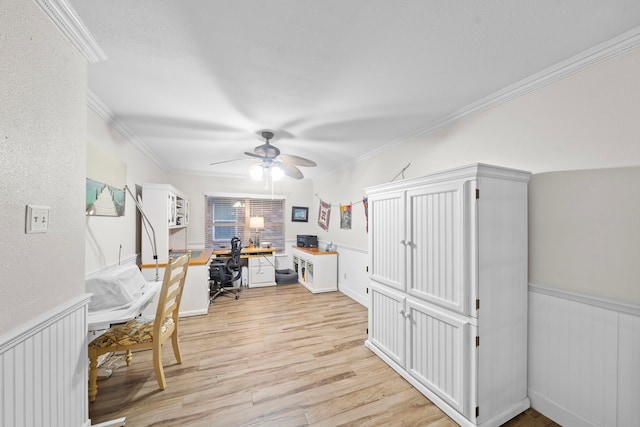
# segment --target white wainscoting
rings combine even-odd
[[[67,303],[41,316],[0,338],[0,427],[72,427],[89,426],[87,388],[87,369],[88,365],[86,336],[87,332],[87,308],[89,296],[85,295]]]
[[[366,289],[369,285],[369,276],[367,271],[368,253],[366,249],[362,249],[341,245],[337,245],[338,257],[338,290],[362,305],[368,308],[368,298]]]
[[[369,285],[369,276],[367,271],[368,257],[368,250],[337,244],[335,249],[338,253],[338,290],[362,305],[368,308],[368,301],[367,288]],[[296,240],[287,240],[285,243],[285,253],[288,257],[279,259],[278,264],[278,268],[293,268],[291,246],[295,246]],[[322,250],[329,242],[327,241],[320,241],[319,246]]]
[[[637,425],[640,419],[640,307],[628,305],[541,286],[529,284],[529,337],[528,392],[532,407],[562,425],[571,426],[614,426],[623,427]]]

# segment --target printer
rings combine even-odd
[[[297,241],[296,245],[299,247],[313,248],[317,248],[318,246],[318,242],[317,235],[297,235]]]

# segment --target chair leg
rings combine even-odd
[[[130,366],[132,361],[132,351],[130,350],[126,350],[126,354],[125,359],[127,367],[128,366]]]
[[[180,349],[178,337],[178,332],[176,329],[172,334],[172,345],[174,353],[174,355],[178,364],[182,364]]]
[[[89,401],[92,402],[96,401],[97,391],[98,364],[97,357],[99,356],[90,350],[89,351],[89,357],[90,361],[89,366],[89,388],[88,392],[89,396]]]
[[[161,344],[153,345],[153,361],[154,369],[159,388],[160,390],[164,390],[166,387],[166,382],[162,362],[162,348]]]

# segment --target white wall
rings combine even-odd
[[[332,201],[336,210],[338,204],[352,201],[362,194],[365,187],[389,181],[407,164],[412,163],[405,173],[406,178],[421,176],[434,171],[480,162],[527,170],[536,174],[552,171],[640,166],[640,121],[637,116],[640,106],[640,85],[636,84],[640,71],[640,49],[633,49],[621,55],[480,114],[461,120],[428,135],[419,136],[360,162],[346,166],[342,171],[315,181],[314,190],[323,200]],[[590,293],[597,287],[599,295],[629,302],[629,282],[592,283],[588,285],[572,282],[579,275],[561,259],[545,257],[545,263],[533,263],[530,275],[543,278],[540,284]],[[349,247],[367,248],[362,209],[354,208],[352,231],[340,231],[336,213],[327,232],[317,233],[325,240]],[[603,244],[616,248],[629,248],[637,239],[637,226],[635,221],[611,224],[615,237],[590,241],[593,248]],[[609,257],[588,264],[587,268],[612,273],[614,278],[634,277],[635,269],[629,269],[623,273],[613,271],[618,265]],[[637,194],[637,181],[618,180],[615,185],[617,194]],[[530,253],[541,254],[555,243],[547,239],[530,241]],[[582,245],[582,240],[568,240],[567,252]],[[534,192],[539,181],[534,177],[529,190]],[[548,268],[561,272],[552,277],[544,271]],[[315,219],[319,200],[314,199],[313,213]],[[599,203],[599,195],[591,194],[593,203]],[[539,215],[535,204],[529,215]],[[345,189],[344,182],[350,182],[350,187]],[[585,182],[586,193],[591,182]],[[590,229],[584,228],[580,232],[588,233]],[[623,206],[609,206],[617,210]]]
[[[205,210],[204,201],[205,194],[220,193],[271,195],[271,187],[265,188],[264,184],[248,178],[244,179],[225,177],[221,177],[169,174],[168,179],[171,184],[189,197],[190,203],[190,222],[188,228],[188,240],[190,247],[195,248],[204,247],[204,214]],[[290,221],[291,206],[309,206],[311,202],[312,188],[312,181],[302,180],[293,180],[286,179],[274,182],[273,194],[286,197],[284,217],[285,221],[285,240],[295,240],[297,234],[309,234],[309,223],[294,223]]]
[[[77,298],[84,293],[84,208],[86,140],[86,63],[84,58],[63,36],[33,1],[3,0],[0,10],[0,53],[0,187],[0,335],[15,328],[64,303]],[[30,204],[50,206],[49,232],[45,234],[25,234],[25,207]]]
[[[85,221],[85,272],[88,274],[104,267],[116,264],[128,257],[134,257],[140,253],[140,243],[136,237],[140,235],[137,229],[141,224],[136,224],[137,210],[129,194],[127,194],[125,204],[125,215],[121,217],[108,217],[86,216]],[[133,145],[90,108],[85,108],[87,117],[88,134],[87,141],[127,164],[126,182],[131,191],[136,195],[136,187],[148,182],[161,183],[166,183],[166,173],[155,163]]]
[[[530,282],[615,300],[640,305],[640,252],[637,247],[640,240],[640,191],[636,188],[640,182],[640,166],[591,170],[545,173],[533,175],[530,186],[529,203],[529,232],[530,252],[529,256]]]

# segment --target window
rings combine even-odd
[[[213,249],[230,247],[230,239],[236,236],[242,240],[243,246],[249,245],[250,241],[255,241],[256,233],[259,233],[260,242],[271,242],[271,246],[280,252],[284,250],[284,199],[276,199],[245,196],[222,196],[205,196],[205,244]],[[256,230],[249,227],[249,218],[255,216],[264,217],[264,228]]]

